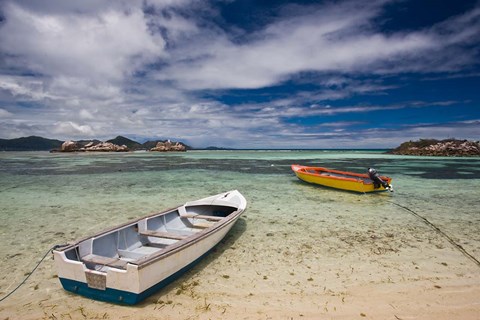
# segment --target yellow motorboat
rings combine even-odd
[[[383,191],[393,191],[391,184],[391,178],[386,176],[379,176],[374,168],[369,168],[368,173],[364,174],[329,169],[321,167],[312,167],[293,164],[291,167],[298,178],[306,182],[328,187],[349,191],[364,193]]]

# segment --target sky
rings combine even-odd
[[[33,135],[62,140],[100,139],[107,140],[122,135],[140,142],[159,139],[180,141],[197,148],[212,146],[236,148],[393,148],[406,141],[424,138],[480,140],[480,2],[459,0],[358,0],[352,1],[210,0],[89,0],[77,1],[55,0],[0,0],[0,138],[9,139]]]

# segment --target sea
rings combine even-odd
[[[49,251],[54,245],[67,243],[119,224],[211,195],[235,189],[240,191],[248,201],[247,209],[231,231],[212,253],[185,275],[147,300],[146,304],[174,304],[187,289],[201,296],[199,304],[212,297],[205,309],[216,307],[212,299],[220,299],[228,311],[228,295],[236,291],[235,300],[242,299],[267,304],[290,305],[293,310],[315,290],[338,296],[337,305],[349,286],[389,281],[398,282],[419,279],[431,279],[454,276],[443,271],[449,266],[458,266],[454,275],[468,278],[470,273],[477,272],[480,253],[480,157],[428,157],[391,155],[382,150],[229,150],[197,151],[178,153],[133,152],[127,153],[84,153],[0,152],[0,298],[16,290],[4,301],[11,310],[15,304],[26,310],[42,307],[43,315],[56,314],[51,301],[65,301],[73,307],[76,303],[87,307],[90,302],[62,290]],[[364,173],[372,166],[381,174],[392,177],[393,192],[362,194],[341,191],[305,183],[296,178],[291,169],[292,163]],[[324,301],[311,301],[324,311]],[[274,293],[281,292],[290,297],[288,301]],[[28,276],[28,280],[17,289],[18,285]],[[38,262],[46,257],[32,275]],[[270,293],[278,298],[265,298]]]

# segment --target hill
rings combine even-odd
[[[142,144],[143,148],[143,149],[147,150],[151,150],[150,149],[155,147],[157,143],[157,141],[148,141]]]
[[[232,148],[218,147],[214,146],[210,146],[208,147],[207,147],[203,150],[219,151],[236,150]]]
[[[63,142],[63,141],[51,139],[35,136],[30,136],[28,137],[24,137],[13,139],[0,139],[0,151],[46,151],[60,148]]]
[[[121,146],[121,145],[125,145],[127,146],[129,150],[133,151],[134,150],[142,150],[146,148],[141,144],[137,142],[122,136],[117,136],[116,138],[109,140],[105,141]]]

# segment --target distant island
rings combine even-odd
[[[73,141],[69,140],[65,141],[44,138],[37,136],[31,136],[13,139],[0,139],[0,151],[40,151],[63,152],[111,152],[148,151],[169,152],[173,151],[182,152],[189,150],[194,150],[194,148],[185,144],[186,143],[167,140],[157,140],[140,143],[125,137],[121,136],[105,141],[101,141],[96,139]],[[387,151],[388,154],[405,155],[432,156],[480,156],[480,143],[476,141],[452,139],[443,140],[427,139],[404,142],[397,148]],[[211,146],[200,150],[233,150],[235,149]]]
[[[402,143],[400,146],[386,153],[401,155],[430,156],[480,156],[480,143],[477,141],[459,140],[451,138],[453,139],[438,140],[432,139],[421,139],[418,141],[410,141]]]
[[[13,139],[0,139],[0,151],[46,151],[58,148],[60,148],[63,142],[63,141],[53,139],[49,139],[36,136],[30,136],[28,137],[24,137]]]
[[[63,152],[123,152],[143,150],[150,151],[168,152],[173,151],[184,151],[193,149],[193,148],[181,142],[176,142],[168,140],[152,141],[148,141],[142,144],[122,136],[118,136],[112,140],[102,141],[96,139],[90,140],[84,140],[74,141],[70,140],[64,141],[34,136],[13,139],[0,139],[0,151],[40,151]]]

